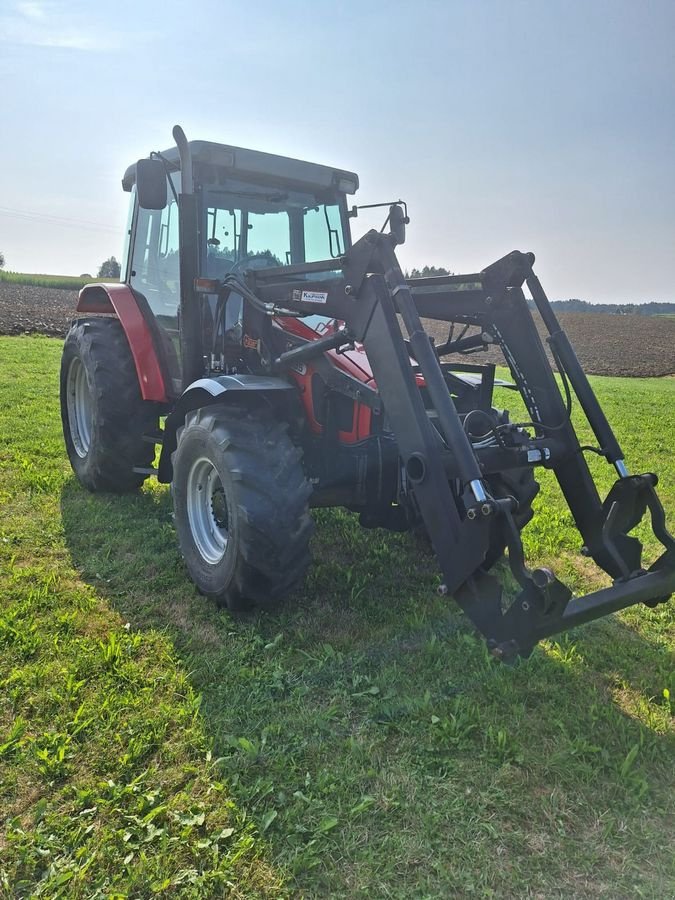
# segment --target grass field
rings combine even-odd
[[[540,646],[529,660],[509,668],[493,661],[457,609],[434,592],[439,580],[432,560],[405,535],[360,531],[352,515],[338,511],[318,513],[314,566],[304,590],[275,615],[235,618],[210,606],[188,583],[176,548],[168,490],[151,482],[135,497],[91,496],[77,487],[62,449],[57,399],[58,339],[0,337],[0,585],[0,800],[6,825],[0,843],[0,882],[8,896],[222,896],[233,883],[240,896],[288,894],[311,897],[667,897],[675,895],[674,665],[675,604],[631,610]],[[634,469],[661,473],[660,490],[672,523],[675,518],[675,473],[669,441],[675,432],[675,380],[595,378],[594,384]],[[525,531],[530,558],[553,566],[581,591],[600,582],[586,560],[576,554],[579,539],[550,477],[536,503],[543,512]],[[595,458],[590,461],[606,489],[613,479],[610,468]]]

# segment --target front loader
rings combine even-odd
[[[63,351],[61,402],[66,447],[81,484],[93,491],[134,491],[150,474],[171,485],[177,535],[187,570],[201,593],[232,609],[274,605],[297,586],[308,567],[312,507],[342,506],[358,514],[362,526],[426,533],[442,573],[442,591],[454,597],[499,659],[529,654],[538,640],[637,603],[658,604],[675,592],[675,541],[668,532],[654,474],[630,474],[619,444],[535,274],[533,253],[513,252],[477,273],[406,280],[395,255],[409,217],[404,202],[385,203],[386,225],[352,242],[350,223],[360,210],[346,201],[358,188],[358,176],[346,171],[224,145],[188,140],[177,126],[174,147],[128,167],[122,186],[133,194],[122,284],[85,286]],[[538,466],[554,471],[581,537],[582,552],[612,577],[612,586],[578,598],[548,569],[527,566],[520,533],[531,518]],[[528,422],[518,423],[493,405],[495,366],[473,362],[490,345],[498,345],[527,409]],[[619,478],[602,501],[583,455],[588,448],[604,456]],[[645,568],[640,540],[629,534],[648,512],[663,553]],[[597,447],[581,448],[569,415],[575,394],[595,435]],[[548,331],[548,343],[564,386],[561,394],[523,290],[527,289]],[[505,552],[519,590],[508,598],[491,570]],[[448,340],[437,346],[422,326],[422,319],[448,322]],[[153,468],[156,444],[162,446],[157,469]]]

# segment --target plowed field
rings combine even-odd
[[[51,336],[65,336],[71,319],[74,315],[77,298],[77,291],[4,283],[0,283],[0,334],[11,335],[27,333],[39,333]]]
[[[584,368],[589,374],[635,376],[661,376],[675,374],[675,318],[583,313],[559,313],[561,326],[566,330]],[[40,333],[55,336],[65,336],[70,319],[74,314],[77,292],[72,291],[0,283],[0,334]],[[503,363],[500,350],[495,349],[461,359],[466,361]],[[426,322],[427,328],[439,343],[445,340],[447,332],[445,326],[435,322]],[[540,330],[544,337],[543,325]]]
[[[660,316],[645,316],[563,312],[557,315],[562,327],[567,333],[584,370],[589,374],[601,375],[643,377],[665,376],[675,374],[675,318]],[[449,357],[462,361],[481,362],[488,361],[503,365],[504,361],[500,348],[492,348],[488,351],[460,357]],[[438,322],[426,321],[424,325],[439,345],[447,339],[447,325]],[[535,313],[535,320],[544,345],[547,333],[539,316]]]

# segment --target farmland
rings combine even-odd
[[[564,312],[559,314],[560,321],[570,337],[582,364],[589,374],[645,377],[675,374],[675,317],[659,316],[615,315]],[[40,333],[55,336],[65,335],[77,301],[77,291],[0,281],[0,334]],[[491,348],[490,352],[469,358],[479,362],[490,361],[502,365],[503,359],[499,350]],[[448,334],[439,323],[427,323],[430,332],[441,344]],[[542,336],[544,327],[538,322]]]
[[[570,339],[585,371],[589,374],[614,376],[651,377],[675,374],[675,318],[660,316],[614,315],[585,312],[558,312],[557,317]],[[503,365],[503,357],[499,348],[491,348],[488,352],[467,358],[480,362],[488,361]],[[427,328],[438,343],[444,342],[448,333],[436,323],[429,322]],[[545,348],[547,333],[539,316],[535,314],[535,320]]]
[[[65,336],[69,322],[74,314],[78,291],[58,288],[19,284],[9,281],[0,281],[0,333],[11,335],[29,333],[37,333],[52,336]]]

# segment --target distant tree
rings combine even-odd
[[[4,255],[0,250],[0,269],[4,268],[5,263],[5,259]]]
[[[79,278],[84,279],[91,279],[92,277],[90,273],[84,273],[80,275]]]
[[[421,269],[413,268],[410,274],[406,273],[407,277],[414,278],[429,277],[451,275],[455,273],[443,267],[425,266]]]
[[[119,278],[121,269],[120,264],[113,255],[111,257],[103,262],[98,270],[97,277],[102,278]]]

